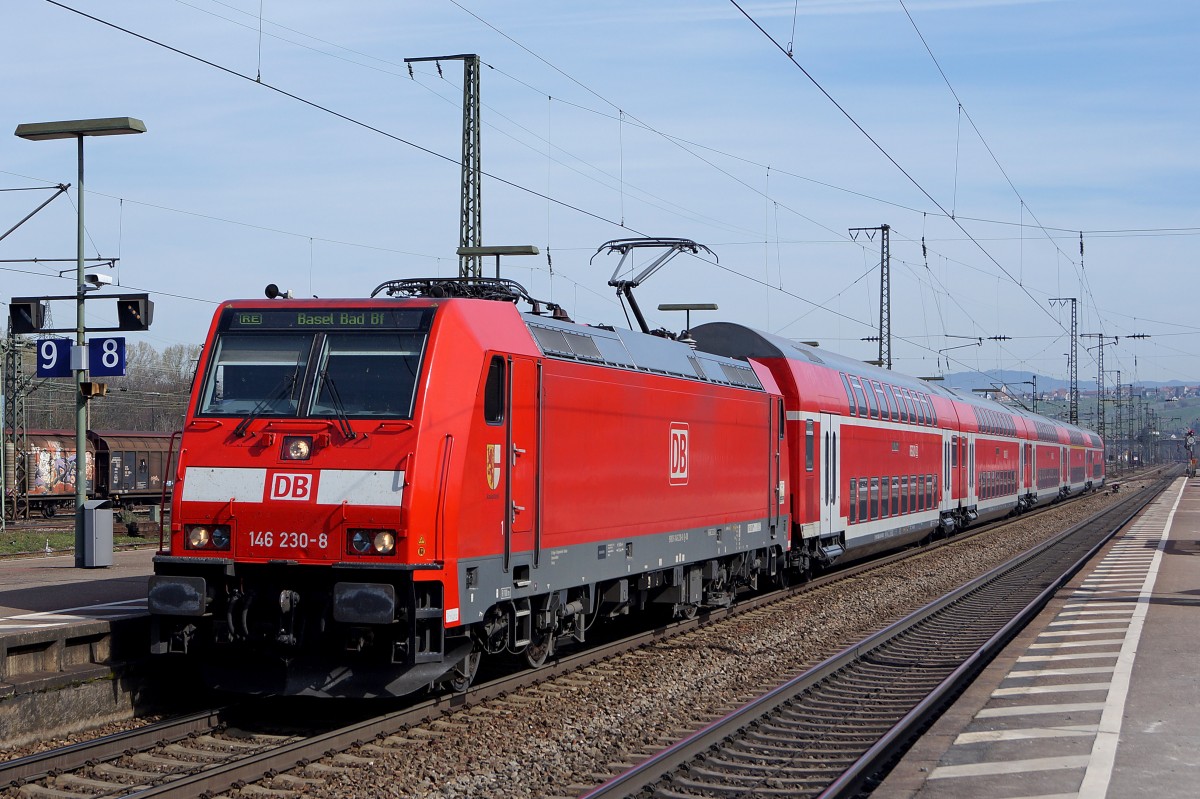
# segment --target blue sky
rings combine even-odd
[[[120,256],[119,284],[155,296],[155,325],[145,339],[157,347],[200,341],[220,300],[258,296],[271,281],[305,296],[364,296],[385,279],[457,272],[461,64],[420,64],[410,80],[403,58],[473,52],[482,57],[483,243],[536,244],[544,255],[507,261],[504,274],[585,322],[624,324],[624,314],[607,284],[617,258],[591,255],[608,239],[645,235],[688,237],[713,248],[720,264],[681,256],[649,280],[637,295],[655,325],[679,328],[684,320],[652,310],[661,302],[718,302],[720,311],[695,318],[732,319],[864,359],[875,358],[879,283],[877,242],[851,238],[848,228],[891,225],[892,353],[895,369],[921,375],[1002,367],[1065,377],[1070,313],[1049,305],[1050,297],[1079,297],[1079,331],[1122,337],[1105,351],[1105,369],[1122,369],[1122,381],[1200,379],[1200,328],[1191,273],[1200,225],[1200,155],[1197,150],[1200,27],[1194,5],[1181,0],[1134,4],[1106,0],[781,2],[727,2],[320,2],[269,0],[61,0],[67,6],[217,65],[208,65],[43,0],[8,0],[0,40],[0,190],[76,182],[72,142],[27,142],[10,135],[18,123],[129,115],[145,121],[147,134],[87,141],[87,255]],[[74,189],[0,242],[0,259],[74,257]],[[0,297],[70,293],[74,275],[59,278],[57,264],[0,263]],[[0,232],[8,229],[50,193],[0,191]],[[1094,385],[1096,364],[1080,341],[1080,383]]]

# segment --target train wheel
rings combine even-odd
[[[48,519],[54,517],[56,513],[56,507],[54,503],[46,503],[41,506],[41,512],[44,517]]]
[[[674,610],[676,617],[686,620],[690,620],[695,619],[698,614],[699,605],[691,603],[685,604],[681,603],[674,606]]]
[[[530,642],[524,651],[524,657],[528,667],[536,669],[544,665],[553,648],[553,631],[549,629],[533,629]]]
[[[450,677],[446,680],[446,684],[453,691],[457,693],[464,693],[469,688],[476,676],[482,656],[482,651],[477,648],[472,648],[471,652],[451,670]]]

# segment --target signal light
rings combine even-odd
[[[146,330],[151,326],[153,314],[153,302],[145,295],[127,295],[117,298],[117,307],[118,329],[123,331]]]
[[[88,399],[105,396],[107,392],[107,384],[99,382],[88,382],[86,381],[79,384],[79,390],[83,397]]]
[[[44,325],[46,305],[40,299],[22,298],[13,298],[9,305],[10,324],[14,334],[30,334],[40,331]]]

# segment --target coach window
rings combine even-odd
[[[779,400],[777,403],[778,415],[778,437],[781,441],[785,437],[786,417],[783,401]]]
[[[857,480],[852,477],[849,481],[849,523],[855,523],[857,519]]]
[[[959,437],[956,435],[952,436],[951,457],[951,467],[958,467],[958,459]]]
[[[843,384],[846,395],[847,395],[849,412],[852,415],[857,415],[857,404],[853,392],[846,374],[844,373],[840,373],[841,380]]]
[[[936,426],[938,422],[936,409],[930,395],[927,399],[929,407],[929,411],[931,419],[931,424]]]
[[[492,425],[501,424],[504,420],[505,380],[505,362],[503,357],[494,355],[490,364],[484,392],[484,417],[486,422]]]
[[[917,500],[917,478],[915,475],[911,475],[909,479],[909,490],[908,494],[909,500],[909,504],[908,508],[910,513],[914,513],[918,511]]]
[[[891,388],[893,401],[899,416],[899,421],[904,422],[908,422],[908,414],[898,387],[892,386]]]
[[[863,417],[867,415],[868,411],[868,407],[865,395],[861,384],[858,377],[850,376],[849,380],[854,389],[855,395],[857,399],[857,415]]]
[[[879,419],[879,409],[877,403],[877,399],[871,386],[871,381],[862,378],[862,385],[864,389],[870,417],[874,419]]]
[[[870,478],[870,520],[878,519],[880,515],[880,483],[879,478]]]
[[[872,381],[873,385],[880,409],[880,417],[884,420],[889,420],[891,413],[884,389],[878,382]]]
[[[890,479],[884,476],[881,480],[881,517],[887,518],[890,514]]]
[[[809,419],[806,423],[805,454],[806,471],[812,471],[814,467],[814,422]]]
[[[901,497],[900,490],[900,477],[890,477],[891,487],[891,498],[890,503],[891,515],[896,517],[900,512],[900,501]]]
[[[868,521],[869,486],[869,480],[866,478],[859,478],[858,482],[859,486],[859,521]]]
[[[900,482],[900,514],[907,514],[909,510],[908,503],[908,476],[899,478]]]

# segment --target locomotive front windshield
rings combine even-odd
[[[227,309],[218,326],[197,411],[200,416],[354,418],[371,417],[410,418],[431,316],[427,309],[327,311],[251,311]]]

